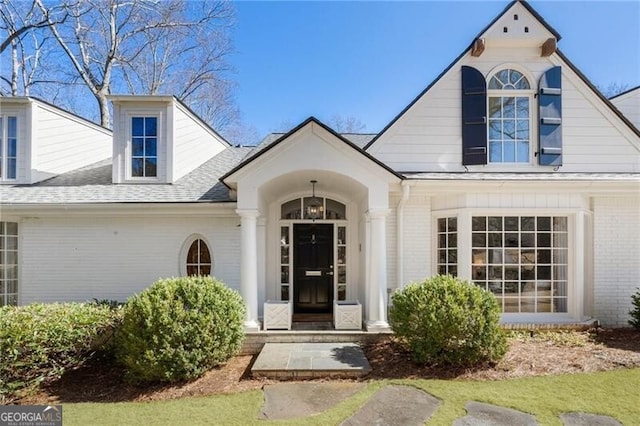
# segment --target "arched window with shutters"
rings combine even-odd
[[[196,236],[189,239],[185,247],[187,247],[184,266],[187,277],[196,275],[200,276],[211,275],[213,264],[213,258],[210,250],[205,240],[202,237]]]
[[[488,104],[487,112],[488,116],[488,157],[489,163],[531,163],[531,108],[534,92],[528,79],[519,71],[508,68],[494,73],[489,79],[487,92]]]

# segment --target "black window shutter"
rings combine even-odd
[[[540,79],[538,96],[539,102],[539,164],[546,166],[562,166],[562,135],[561,70],[561,66],[556,66],[546,71]]]
[[[463,165],[482,165],[487,164],[487,113],[486,82],[482,73],[473,67],[466,66],[462,66],[462,139]]]

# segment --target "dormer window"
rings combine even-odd
[[[17,129],[17,117],[13,116],[0,116],[0,180],[14,180],[17,176],[17,144],[18,140]]]
[[[131,177],[136,178],[152,177],[153,178],[157,177],[157,172],[158,159],[157,155],[158,141],[158,117],[143,117],[135,116],[131,118]]]
[[[513,69],[504,69],[493,75],[489,80],[487,96],[488,100],[488,125],[489,163],[530,163],[530,144],[531,138],[530,127],[531,100],[533,93],[529,82],[523,74]]]

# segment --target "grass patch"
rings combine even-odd
[[[304,420],[305,425],[328,425],[339,424],[357,410],[381,387],[392,383],[412,386],[425,390],[444,402],[428,424],[441,425],[449,424],[457,418],[465,415],[464,405],[469,401],[479,401],[503,406],[534,414],[541,425],[562,425],[558,415],[565,412],[579,411],[612,416],[625,424],[633,424],[640,416],[640,407],[637,403],[637,385],[640,381],[640,368],[597,373],[536,377],[498,381],[410,380],[373,381],[362,391],[333,408],[319,415],[310,417]],[[133,424],[168,425],[188,423],[192,424],[255,425],[268,423],[289,424],[300,424],[300,419],[276,422],[257,419],[263,400],[262,391],[251,391],[236,394],[186,398],[175,400],[141,403],[124,403],[102,404],[88,403],[64,405],[64,421],[66,425],[110,425]]]

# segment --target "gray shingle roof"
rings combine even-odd
[[[110,159],[60,175],[45,181],[31,185],[0,186],[0,204],[60,204],[83,203],[174,202],[221,202],[230,201],[228,190],[218,179],[242,160],[251,152],[253,148],[238,147],[227,149],[205,163],[173,184],[112,184],[112,168]]]

